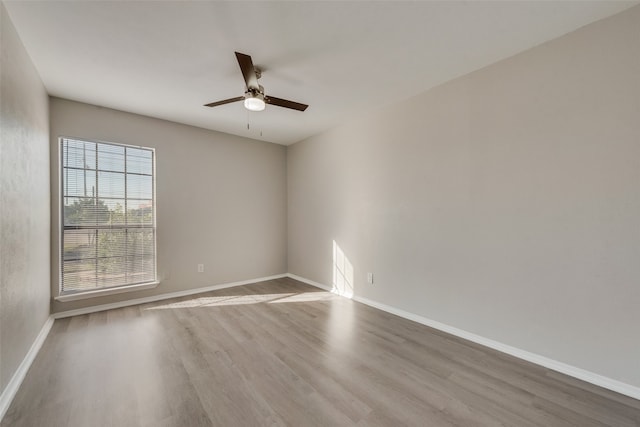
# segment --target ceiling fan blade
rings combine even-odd
[[[258,80],[252,60],[251,56],[237,52],[235,52],[236,57],[245,81],[247,89],[254,89],[259,90]]]
[[[226,104],[244,100],[244,96],[239,96],[241,97],[237,97],[219,101],[206,104],[203,106],[209,107],[213,107]]]
[[[295,102],[275,97],[269,96],[265,98],[265,102],[269,104],[282,107],[296,110],[301,111],[305,111],[308,107],[308,105]]]

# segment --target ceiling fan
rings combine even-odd
[[[244,100],[244,107],[251,111],[261,111],[265,109],[266,104],[302,111],[306,110],[308,105],[295,102],[271,96],[265,95],[263,86],[258,84],[258,80],[261,76],[261,69],[254,67],[251,56],[237,52],[235,52],[236,57],[242,73],[245,82],[246,88],[244,96],[236,97],[203,105],[209,107],[213,107]]]

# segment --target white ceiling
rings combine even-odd
[[[10,17],[51,95],[282,144],[293,143],[322,131],[363,110],[405,99],[439,84],[512,55],[623,10],[639,2],[603,1],[540,1],[310,2],[200,2],[4,1]],[[311,105],[304,113],[272,106],[259,113],[247,113],[241,102],[213,108],[202,107],[205,103],[243,95],[244,83],[233,51],[251,54],[255,64],[265,70],[261,82],[267,94]]]

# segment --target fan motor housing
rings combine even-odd
[[[261,85],[259,85],[259,89],[252,88],[248,88],[245,93],[245,99],[248,98],[258,98],[264,100],[264,87]]]

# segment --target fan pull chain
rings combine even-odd
[[[247,130],[250,130],[250,113],[247,109]],[[263,131],[264,130],[260,129],[260,137],[264,136],[263,135]]]

